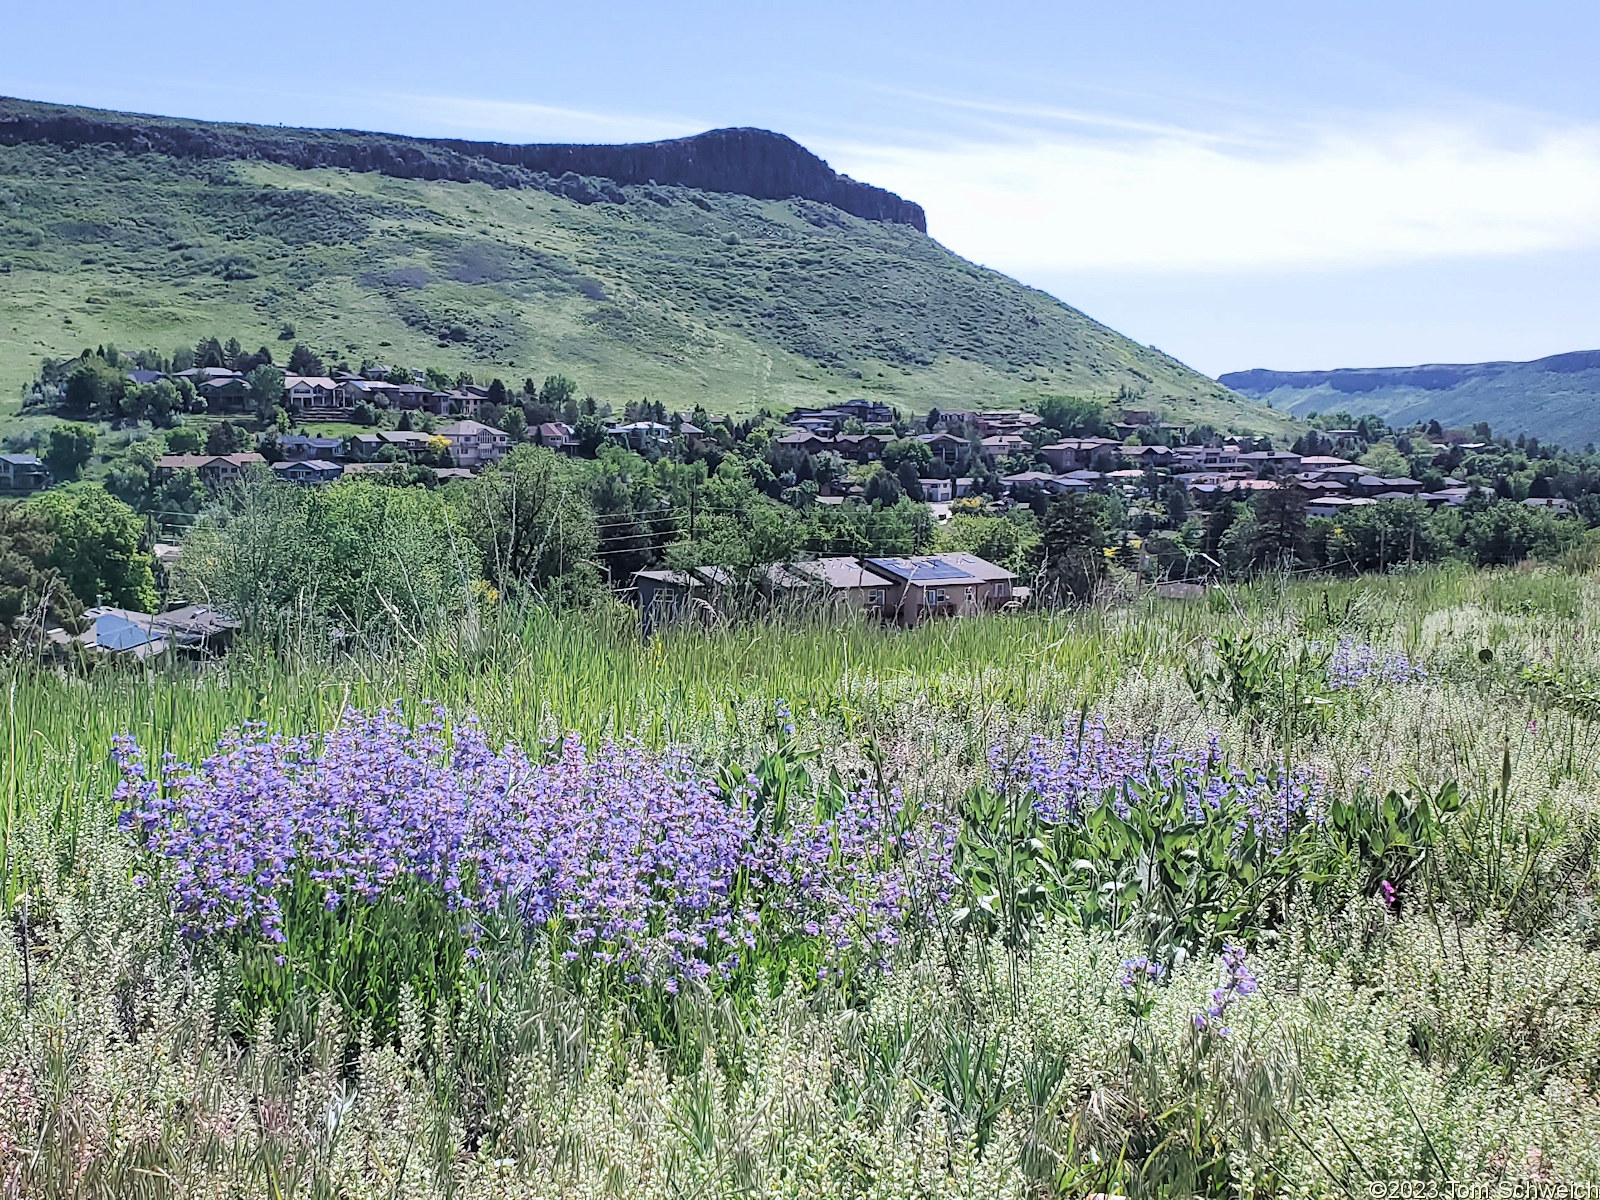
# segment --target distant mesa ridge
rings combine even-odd
[[[865,219],[905,224],[926,232],[925,216],[921,206],[890,192],[835,173],[826,162],[789,137],[757,128],[722,128],[690,137],[648,143],[615,145],[523,144],[438,140],[432,143],[461,153],[556,176],[570,172],[604,177],[622,184],[658,183],[772,199],[798,197],[820,201]]]
[[[1279,389],[1308,389],[1327,386],[1341,393],[1362,394],[1392,387],[1407,387],[1430,391],[1446,391],[1475,380],[1491,379],[1508,372],[1547,372],[1553,374],[1572,374],[1600,368],[1600,350],[1563,353],[1528,362],[1503,361],[1472,364],[1430,364],[1407,367],[1369,368],[1351,368],[1322,371],[1280,371],[1257,369],[1228,373],[1218,376],[1218,383],[1248,396],[1260,397]]]
[[[926,233],[924,209],[890,192],[836,173],[826,162],[787,136],[756,128],[724,128],[685,138],[624,145],[518,144],[410,137],[357,131],[304,129],[174,119],[0,98],[0,145],[44,143],[68,147],[111,144],[135,153],[150,152],[191,159],[253,159],[303,168],[341,168],[405,178],[487,183],[499,187],[541,187],[584,203],[627,200],[615,185],[676,186],[769,199],[801,198],[825,203],[863,219],[908,225]]]

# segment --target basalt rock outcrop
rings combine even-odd
[[[582,203],[627,202],[622,186],[656,184],[774,199],[801,198],[825,203],[863,219],[926,228],[923,208],[892,193],[836,173],[826,162],[786,136],[755,128],[720,129],[686,138],[625,145],[521,144],[421,138],[356,131],[303,129],[183,120],[0,98],[0,145],[44,143],[68,148],[110,144],[131,153],[154,153],[190,159],[254,159],[302,168],[340,168],[406,178],[486,183],[496,187],[537,187]]]

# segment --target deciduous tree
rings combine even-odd
[[[52,427],[48,436],[43,460],[57,481],[68,481],[77,479],[83,467],[92,456],[97,439],[97,432],[92,427],[79,423],[65,422]]]
[[[487,578],[500,592],[550,598],[584,590],[598,580],[595,555],[598,549],[598,531],[590,497],[591,469],[551,450],[526,445],[515,448],[501,463],[489,469],[461,496],[465,509],[463,522],[478,544]]]
[[[13,648],[29,632],[37,639],[52,622],[76,632],[84,608],[58,570],[49,565],[55,540],[47,521],[40,513],[23,504],[0,504],[0,653]]]
[[[1036,408],[1045,425],[1067,437],[1086,437],[1103,436],[1108,429],[1103,407],[1096,401],[1070,396],[1053,396],[1043,398]]]
[[[44,565],[58,570],[76,596],[85,606],[102,603],[149,612],[157,602],[150,556],[140,548],[142,523],[132,508],[96,484],[80,484],[45,492],[29,502],[30,508],[43,519],[54,540]]]
[[[265,421],[272,419],[285,402],[285,384],[284,373],[269,363],[265,363],[254,368],[249,374],[247,381],[250,385],[251,401],[258,416]]]

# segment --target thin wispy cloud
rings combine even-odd
[[[1059,129],[1013,129],[1007,138],[910,147],[842,143],[827,148],[834,165],[924,203],[932,234],[970,258],[1021,273],[1106,268],[1172,271],[1244,271],[1362,267],[1418,261],[1517,254],[1600,245],[1600,129],[1582,125],[1546,126],[1509,141],[1495,124],[1408,114],[1304,127],[1270,138],[1208,134],[1176,129],[1129,129],[1124,136],[1077,136]]]
[[[1241,140],[1240,134],[1218,132],[1090,109],[964,98],[893,88],[879,88],[881,92],[928,106],[994,117],[993,127],[1017,135],[1019,119],[1028,122],[1031,129],[1055,125],[1178,138],[1199,142],[1236,143]]]
[[[642,141],[684,136],[705,130],[706,125],[684,117],[599,111],[525,102],[436,94],[378,93],[371,96],[371,102],[406,115],[408,126],[458,130],[470,135],[499,134],[516,141]]]

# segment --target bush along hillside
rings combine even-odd
[[[14,1197],[345,1196],[1271,1197],[1382,1194],[1396,1180],[1442,1194],[1465,1182],[1490,1194],[1577,1194],[1599,1182],[1600,960],[1590,930],[1600,764],[1600,595],[1591,561],[1517,570],[1438,568],[1346,581],[1259,580],[1196,603],[1168,600],[884,630],[794,620],[760,627],[672,629],[647,643],[606,609],[436,622],[383,653],[273,653],[249,643],[214,667],[69,675],[8,659],[0,902],[0,1180]]]
[[[446,371],[557,372],[591,379],[596,393],[621,404],[646,397],[728,413],[852,394],[876,395],[909,409],[1003,406],[1061,390],[1110,398],[1125,390],[1185,421],[1281,432],[1286,421],[1152,349],[1137,345],[1051,297],[962,260],[903,220],[873,220],[785,188],[785,174],[747,184],[757,195],[642,182],[576,191],[480,159],[501,173],[421,178],[298,163],[342,162],[351,156],[282,153],[251,141],[202,140],[240,157],[186,157],[183,139],[50,140],[50,131],[1,120],[0,229],[0,394],[15,396],[45,356],[62,359],[94,345],[165,346],[230,328],[248,345],[272,344],[287,326],[324,357],[435,362]]]

